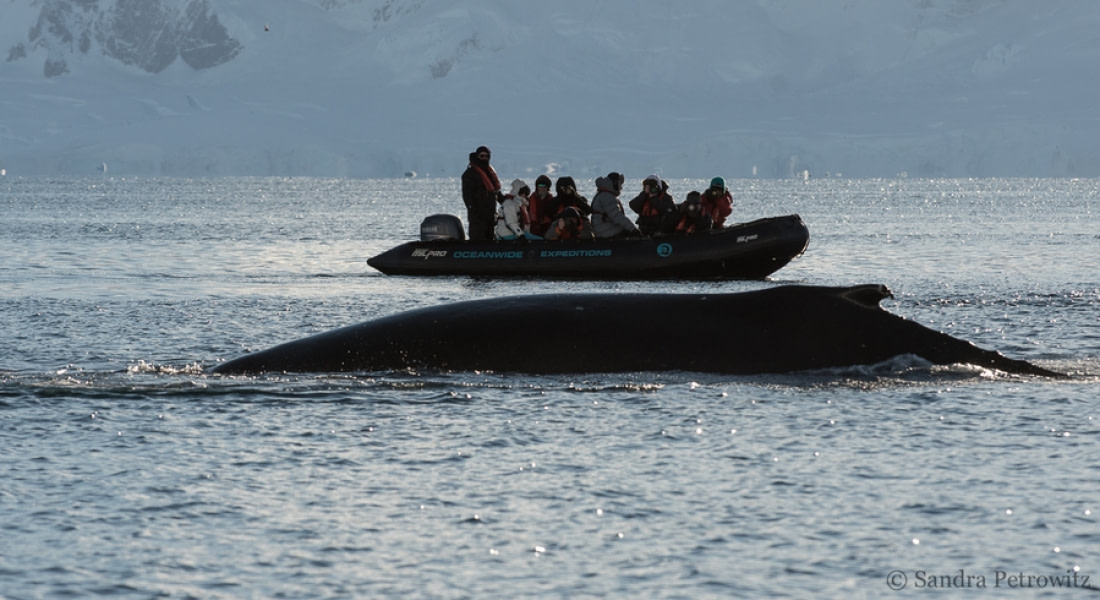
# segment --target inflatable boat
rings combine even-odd
[[[461,219],[453,215],[431,215],[421,223],[421,239],[400,245],[367,260],[370,266],[387,275],[439,276],[515,276],[592,279],[649,279],[686,278],[763,279],[781,268],[805,251],[809,237],[808,229],[798,215],[765,218],[708,232],[660,237],[582,240],[465,241]]]

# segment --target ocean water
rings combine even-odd
[[[7,178],[0,183],[0,598],[626,598],[891,597],[903,590],[940,590],[936,597],[971,597],[983,591],[1016,597],[1063,596],[1062,588],[1100,584],[1100,181],[1071,179],[730,181],[738,221],[798,212],[812,232],[808,252],[764,282],[565,282],[385,277],[366,266],[366,258],[417,235],[420,217],[433,212],[462,213],[457,180]],[[468,299],[553,291],[744,291],[788,283],[831,285],[885,283],[895,292],[883,308],[977,344],[1072,375],[1058,380],[1005,375],[965,366],[933,367],[913,358],[832,371],[748,377],[672,372],[536,377],[489,373],[409,373],[212,376],[208,368],[245,352],[404,310]],[[677,197],[704,185],[703,179],[670,181]],[[701,351],[718,352],[732,340],[700,338]],[[558,323],[531,323],[531,337]]]

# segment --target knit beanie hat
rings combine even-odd
[[[723,177],[716,177],[711,180],[710,187],[715,188],[720,188],[725,191],[725,183]]]

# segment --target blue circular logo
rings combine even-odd
[[[673,250],[671,244],[667,243],[661,243],[657,248],[657,254],[661,257],[667,257],[671,255]]]

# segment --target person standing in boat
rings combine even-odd
[[[619,198],[625,178],[621,173],[613,172],[604,177],[595,178],[597,192],[593,199],[592,206],[593,214],[592,223],[595,236],[602,239],[643,235],[625,213]]]
[[[529,199],[529,211],[531,219],[531,233],[540,236],[544,235],[556,215],[561,209],[555,196],[550,192],[551,180],[547,175],[540,175],[535,182],[535,190]]]
[[[528,210],[528,201],[530,193],[530,189],[525,182],[516,178],[512,183],[512,191],[504,197],[496,222],[495,233],[498,240],[514,240],[522,238],[533,239],[542,239],[530,232],[530,218]]]
[[[652,175],[643,180],[643,191],[628,203],[629,205],[639,216],[636,222],[640,231],[646,235],[652,236],[662,231],[662,225],[677,213],[677,206],[673,198],[667,193],[667,185],[656,175]]]
[[[555,189],[557,193],[557,199],[560,211],[570,207],[575,208],[582,216],[587,217],[592,214],[592,209],[586,197],[577,194],[576,188],[576,184],[573,178],[569,176],[561,176],[555,183]]]
[[[670,233],[687,234],[709,231],[712,227],[712,218],[702,210],[701,193],[692,190],[687,196],[684,202],[679,205],[676,215],[666,226],[666,231]]]
[[[493,230],[497,204],[502,200],[500,180],[490,163],[491,151],[487,146],[479,146],[475,152],[469,154],[469,165],[461,176],[463,201],[467,209],[468,236],[470,240],[493,240]]]
[[[713,224],[713,228],[718,229],[723,228],[725,220],[732,212],[732,197],[725,185],[723,177],[716,177],[711,180],[710,186],[702,196],[702,211],[711,218]]]

